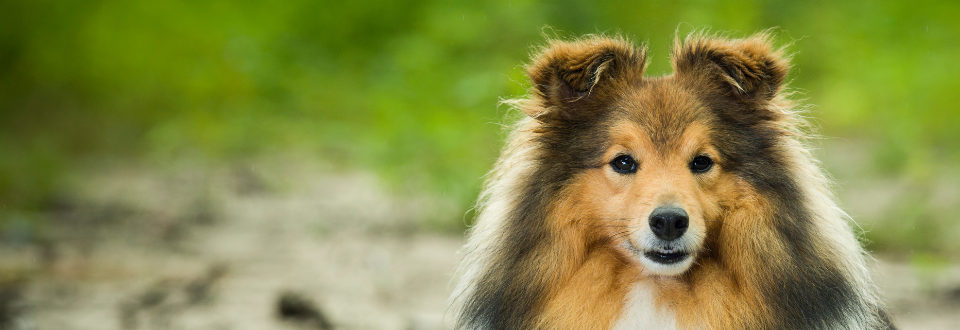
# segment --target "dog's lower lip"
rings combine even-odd
[[[653,261],[658,263],[665,264],[672,264],[677,263],[687,258],[688,254],[684,252],[680,251],[676,252],[667,252],[649,251],[644,253],[644,256]]]

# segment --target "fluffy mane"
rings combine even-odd
[[[828,180],[800,132],[806,123],[782,90],[789,63],[782,51],[771,48],[767,33],[736,41],[698,33],[676,42],[673,51],[674,77],[718,76],[715,84],[696,85],[708,90],[731,88],[740,104],[748,104],[752,110],[719,119],[733,123],[749,123],[750,131],[762,135],[761,148],[744,147],[741,157],[753,160],[736,166],[736,175],[744,183],[738,186],[736,202],[723,205],[722,226],[707,235],[704,252],[686,272],[673,278],[653,278],[656,304],[676,317],[676,329],[892,329],[867,266],[869,259],[852,231],[852,221],[836,204]],[[570,193],[577,172],[589,167],[574,158],[553,161],[564,148],[589,149],[588,143],[558,146],[571,130],[585,130],[586,124],[569,125],[571,116],[601,116],[590,112],[564,113],[561,105],[594,100],[621,92],[642,78],[647,52],[620,38],[589,36],[575,41],[550,41],[527,68],[534,85],[529,97],[508,102],[525,115],[512,128],[501,156],[488,176],[477,205],[478,217],[462,250],[463,260],[457,272],[459,281],[451,298],[458,329],[581,329],[612,328],[625,312],[631,285],[640,279],[626,257],[612,253],[606,248],[616,237],[577,225],[590,219],[576,206],[577,198]],[[592,133],[589,137],[602,140],[605,136]]]

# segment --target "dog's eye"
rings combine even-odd
[[[709,157],[705,156],[696,156],[693,160],[689,165],[692,172],[698,173],[702,173],[707,171],[713,166],[713,161]]]
[[[628,174],[633,173],[637,171],[637,162],[631,157],[627,155],[622,155],[617,157],[612,161],[610,163],[611,167],[617,172],[623,174]]]

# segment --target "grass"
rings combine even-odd
[[[68,177],[118,162],[134,162],[161,167],[178,159],[191,158],[214,164],[240,163],[266,155],[295,153],[335,165],[340,170],[375,171],[399,193],[424,192],[452,201],[451,211],[429,222],[436,228],[458,228],[502,142],[501,123],[508,110],[497,106],[499,99],[522,95],[528,86],[522,67],[532,46],[544,43],[544,35],[564,37],[590,33],[622,34],[634,40],[649,42],[653,56],[649,74],[669,73],[668,50],[674,36],[705,28],[740,36],[778,25],[779,42],[795,54],[791,83],[811,104],[825,135],[876,140],[870,172],[928,180],[942,164],[957,164],[960,157],[960,112],[947,95],[960,88],[958,55],[960,4],[950,1],[915,2],[737,1],[720,3],[696,2],[670,4],[620,1],[592,4],[571,1],[375,2],[292,1],[267,4],[229,1],[8,1],[0,4],[0,156],[0,222],[9,223],[23,216],[34,220],[53,196],[70,189]],[[958,221],[924,211],[922,203],[902,210],[933,230]],[[897,229],[873,239],[894,246],[906,246]]]

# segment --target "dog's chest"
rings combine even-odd
[[[632,290],[628,293],[623,310],[619,319],[613,327],[614,330],[676,330],[676,323],[674,311],[668,308],[660,308],[656,306],[653,289],[648,286],[651,284],[641,283],[637,283]]]

